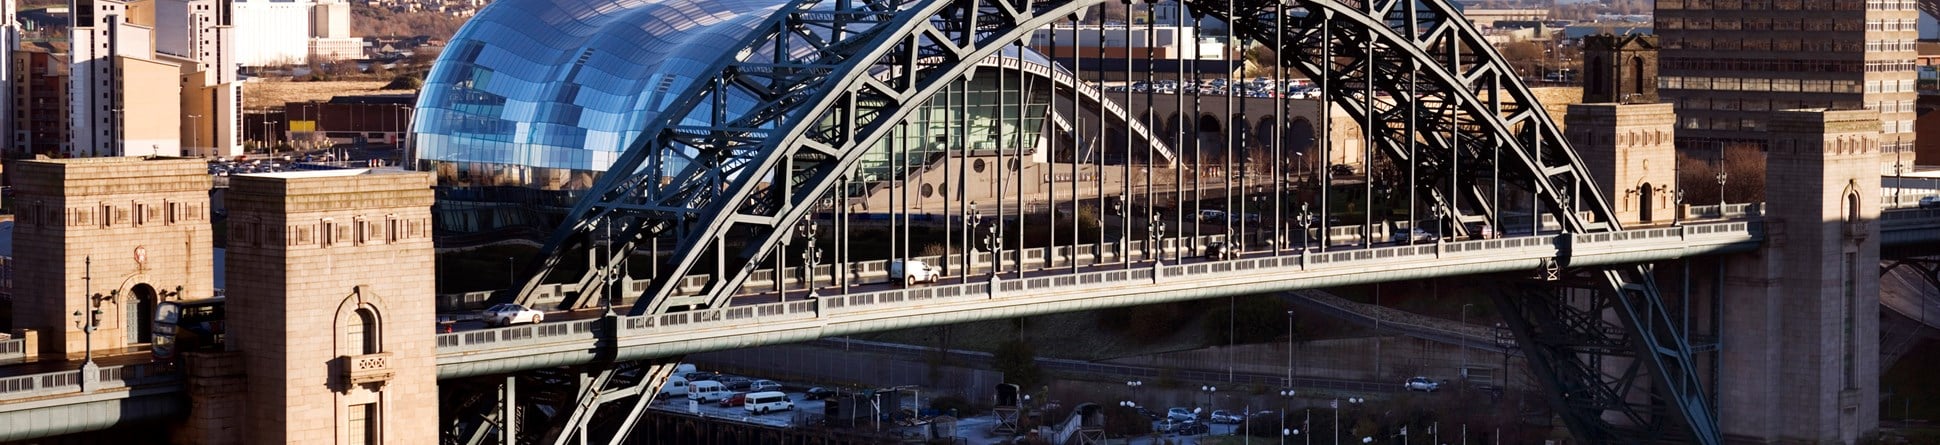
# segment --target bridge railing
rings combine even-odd
[[[838,316],[911,309],[974,300],[1006,298],[1012,296],[1035,297],[1107,287],[1131,287],[1184,277],[1206,279],[1229,275],[1253,275],[1321,269],[1370,267],[1380,263],[1418,264],[1428,258],[1544,257],[1558,255],[1567,246],[1580,255],[1637,249],[1641,240],[1682,247],[1694,238],[1743,237],[1755,233],[1754,222],[1733,221],[1618,232],[1473,240],[1338,251],[1292,250],[1285,255],[1177,264],[1150,263],[1129,268],[1014,279],[973,275],[968,283],[931,285],[797,300],[654,315],[619,317],[617,336],[635,344],[652,342],[652,337],[692,337],[696,328],[733,328],[763,325],[786,330],[791,323],[813,329]],[[598,338],[599,320],[572,321],[439,334],[437,344],[441,355],[488,351],[511,351],[557,343],[583,346]]]
[[[0,340],[0,362],[22,359],[26,357],[26,342],[25,338],[15,338],[11,339]]]
[[[23,399],[51,395],[82,393],[82,371],[76,369],[0,378],[0,401]],[[95,390],[126,387],[179,380],[179,373],[156,365],[137,364],[131,365],[103,366],[95,369]]]

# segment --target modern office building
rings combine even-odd
[[[1658,0],[1655,5],[1656,33],[1661,37],[1662,51],[1660,87],[1663,99],[1676,104],[1679,116],[1678,147],[1691,156],[1713,157],[1732,144],[1764,147],[1773,112],[1796,109],[1878,110],[1883,136],[1880,140],[1883,171],[1890,172],[1896,164],[1912,166],[1916,104],[1915,44],[1919,14],[1915,0],[1757,0],[1718,2],[1706,0]]]

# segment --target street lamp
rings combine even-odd
[[[1336,445],[1339,445],[1340,439],[1339,422],[1339,418],[1341,399],[1335,399],[1332,404],[1334,409],[1334,433]],[[1347,403],[1357,405],[1364,402],[1365,398],[1351,397],[1345,400]]]
[[[1719,207],[1719,216],[1722,220],[1724,216],[1724,207],[1726,203],[1726,197],[1725,188],[1728,178],[1728,174],[1725,172],[1718,172],[1715,177],[1719,185],[1719,194],[1720,198]]]
[[[1218,388],[1208,385],[1200,388],[1202,392],[1206,393],[1208,400],[1207,409],[1211,409],[1214,401],[1213,398]]]
[[[1296,395],[1296,391],[1291,389],[1285,389],[1278,392],[1283,400],[1283,408],[1280,413],[1280,423],[1282,427],[1282,433],[1281,444],[1284,445],[1286,442],[1286,436],[1293,434],[1297,434],[1298,429],[1290,430],[1286,429],[1286,412],[1289,408],[1290,404],[1290,399]]]
[[[1901,161],[1897,160],[1898,155],[1898,151],[1896,148],[1896,162],[1894,166],[1895,173],[1894,192],[1894,206],[1897,208],[1900,204],[1901,191],[1903,188],[1902,182],[1904,165]]]
[[[1295,220],[1300,226],[1301,252],[1304,256],[1309,247],[1309,233],[1315,218],[1309,207],[1308,203],[1302,202],[1299,213]]]
[[[1135,399],[1137,398],[1137,391],[1139,387],[1143,385],[1143,381],[1132,380],[1134,381],[1127,381],[1126,385],[1131,388],[1132,398]]]
[[[1680,188],[1673,193],[1674,204],[1673,221],[1673,226],[1681,225],[1681,216],[1684,211],[1682,204],[1685,200],[1685,190]]]
[[[186,116],[191,119],[190,131],[192,135],[192,142],[190,145],[190,150],[199,154],[199,132],[198,119],[203,116],[196,114],[190,114]]]
[[[1464,386],[1467,380],[1466,380],[1469,370],[1469,364],[1468,359],[1469,355],[1468,341],[1463,339],[1462,358],[1462,367],[1460,375],[1463,379]],[[1464,303],[1461,309],[1461,324],[1465,329],[1468,325],[1466,319],[1468,308],[1474,305],[1473,303]]]
[[[806,245],[802,253],[803,272],[801,278],[804,283],[804,289],[807,289],[807,297],[812,299],[818,297],[815,291],[814,275],[816,264],[819,260],[819,253],[816,243],[817,229],[811,214],[803,218],[800,234],[804,237]]]

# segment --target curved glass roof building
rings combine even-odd
[[[760,25],[789,5],[789,0],[500,0],[485,8],[458,32],[440,56],[421,91],[414,120],[416,157],[421,169],[438,171],[441,183],[465,193],[487,189],[482,195],[452,196],[460,201],[499,202],[536,200],[504,196],[549,190],[568,191],[564,196],[535,196],[551,204],[571,206],[572,191],[587,189],[648,128],[654,127],[683,91],[718,74],[709,71],[720,58],[732,56]],[[895,159],[927,159],[945,149],[940,134],[952,134],[970,152],[1001,149],[1034,152],[1044,129],[1069,126],[1067,119],[1045,119],[1055,89],[1068,93],[1073,84],[1087,96],[1087,109],[1100,108],[1123,123],[1124,111],[1093,88],[1074,81],[1070,73],[1035,52],[1010,47],[982,64],[1003,67],[955,84],[906,120],[913,129],[895,144],[911,153],[891,153],[888,139],[866,153],[855,177],[865,183],[900,176],[909,168],[890,168]],[[753,107],[753,101],[729,99],[727,107]],[[686,155],[668,152],[668,164],[680,163]],[[1146,133],[1137,121],[1133,132]]]

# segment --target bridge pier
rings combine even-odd
[[[1764,249],[1729,260],[1725,278],[1722,363],[1729,377],[1721,380],[1720,421],[1730,443],[1855,443],[1876,431],[1878,420],[1878,349],[1879,177],[1876,159],[1879,126],[1877,113],[1861,111],[1795,111],[1775,113],[1767,159],[1767,241]]]

